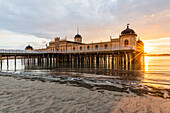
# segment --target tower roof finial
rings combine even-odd
[[[128,29],[130,24],[128,22],[127,27]]]
[[[79,27],[77,27],[77,34],[79,34]]]

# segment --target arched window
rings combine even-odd
[[[98,45],[96,45],[95,48],[98,49]]]
[[[129,41],[126,39],[124,42],[125,48],[128,44],[129,46]]]
[[[105,44],[105,49],[107,49],[107,44]]]
[[[75,47],[73,47],[73,51],[75,51]]]
[[[87,50],[91,49],[89,48],[91,47],[87,46]]]
[[[82,47],[80,47],[80,50],[82,50]]]

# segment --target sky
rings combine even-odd
[[[67,39],[73,41],[74,36],[77,34],[77,27],[79,27],[79,32],[83,38],[83,42],[95,42],[106,41],[110,40],[110,35],[113,38],[118,38],[120,33],[125,29],[127,24],[129,23],[131,28],[135,31],[140,39],[144,41],[146,52],[155,54],[160,53],[170,53],[170,0],[0,0],[0,49],[24,49],[29,44],[36,48],[44,48],[49,41],[54,40],[54,37],[59,37],[63,40],[66,36]]]

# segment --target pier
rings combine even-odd
[[[136,48],[131,47],[127,48],[127,46],[125,50],[125,48],[110,48],[98,50],[70,51],[64,51],[50,50],[38,51],[18,50],[9,50],[1,49],[0,52],[0,65],[2,70],[2,66],[3,58],[7,60],[7,66],[9,66],[9,58],[15,59],[14,60],[15,70],[16,68],[16,59],[19,58],[24,61],[24,63],[28,65],[37,63],[38,64],[42,65],[45,64],[49,65],[56,64],[64,64],[68,63],[74,65],[85,65],[83,64],[90,65],[95,65],[104,64],[109,65],[112,69],[125,70],[130,70],[141,69],[141,65],[145,66],[144,65],[144,52],[140,51],[136,51]],[[143,64],[141,64],[142,62],[143,59]]]
[[[16,68],[16,59],[19,58],[23,59],[25,64],[26,62],[29,66],[30,63],[36,64],[34,63],[41,64],[45,64],[49,65],[54,64],[65,64],[63,63],[75,64],[79,65],[84,64],[92,65],[93,64],[97,66],[101,64],[105,64],[109,65],[112,69],[125,70],[132,70],[141,69],[141,65],[142,65],[144,69],[144,43],[137,36],[137,35],[134,30],[129,28],[129,24],[127,24],[127,28],[120,33],[119,38],[114,38],[110,37],[110,41],[105,42],[99,41],[101,42],[91,43],[83,43],[82,38],[78,31],[74,38],[74,41],[69,41],[66,39],[60,39],[60,37],[54,37],[54,41],[50,41],[48,46],[46,44],[46,48],[38,49],[33,50],[35,49],[31,46],[29,45],[24,49],[26,50],[10,50],[2,49],[0,50],[1,68],[2,70],[2,58],[8,59],[7,60],[7,68],[8,66],[8,60],[9,58],[13,58],[15,63],[14,63]]]

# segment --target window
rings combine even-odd
[[[125,48],[129,43],[129,41],[126,39],[124,42]]]
[[[60,46],[59,45],[58,41],[57,43],[56,41],[56,47]]]
[[[98,49],[98,45],[96,45],[95,48]]]
[[[107,44],[105,44],[105,49],[107,49]]]
[[[73,51],[75,51],[75,47],[73,47]]]
[[[82,47],[80,47],[80,50],[82,50]]]
[[[91,49],[89,48],[91,47],[87,46],[87,50]]]

